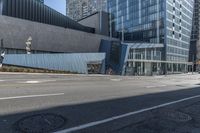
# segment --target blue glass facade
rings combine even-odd
[[[44,0],[35,0],[40,2],[43,3],[44,3]]]
[[[159,5],[159,14],[157,14],[158,10],[157,9],[157,5],[156,0],[122,0],[124,1],[118,0],[108,0],[108,9],[111,13],[112,14],[112,18],[110,19],[112,26],[112,33],[111,33],[113,37],[117,37],[122,39],[122,29],[124,32],[124,40],[127,41],[138,41],[155,43],[158,41],[157,34],[157,29],[160,29],[160,38],[159,42],[164,42],[163,40],[164,34],[163,29],[164,31],[164,4],[163,4],[165,0],[160,0]],[[157,20],[159,20],[159,28],[156,27],[158,27]]]
[[[190,38],[192,26],[192,20],[193,12],[194,0],[144,0],[108,0],[108,11],[111,13],[110,18],[110,36],[119,38],[125,42],[160,43],[164,44],[162,55],[162,60],[169,62],[188,62],[189,49],[190,43]],[[176,68],[178,71],[181,65],[177,64]],[[170,64],[168,69],[171,69]]]

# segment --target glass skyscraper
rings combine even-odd
[[[199,62],[200,58],[200,0],[194,0],[195,2],[193,18],[193,24],[191,38],[190,50],[189,61],[191,62],[198,63],[194,65],[194,70],[198,70],[198,71],[200,70],[200,66]],[[189,68],[192,69],[192,68],[193,67]]]
[[[166,69],[169,71],[182,71],[182,69],[186,69],[184,65],[188,64],[188,59],[190,43],[190,39],[192,26],[193,8],[194,4],[194,0],[189,0],[191,1],[185,0],[108,0],[108,12],[110,12],[110,36],[120,38],[124,42],[151,43],[164,44],[162,55],[162,61],[168,62]]]
[[[68,16],[74,20],[79,20],[88,16],[89,16],[94,13],[100,11],[106,11],[107,7],[107,0],[66,0],[66,12],[67,10],[66,15]]]

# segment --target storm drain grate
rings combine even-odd
[[[66,122],[66,119],[63,117],[59,115],[53,114],[36,114],[38,115],[34,115],[26,117],[25,117],[16,122],[15,126],[14,126],[17,131],[24,133],[46,133],[54,131],[64,126]]]
[[[187,122],[193,119],[192,118],[192,117],[184,113],[177,111],[167,111],[163,113],[163,117],[165,117],[165,119],[172,120],[178,122]]]

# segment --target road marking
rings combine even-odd
[[[38,81],[26,81],[25,83],[32,84],[36,84],[40,82]]]
[[[19,83],[33,84],[43,83],[48,82],[54,82],[58,80],[39,80],[41,81],[33,80],[28,80],[30,81],[20,82]]]
[[[117,82],[123,80],[121,79],[111,79],[109,80]]]
[[[166,87],[168,85],[160,85],[158,86],[146,86],[146,88],[155,88],[162,87]]]
[[[0,98],[0,100],[9,100],[16,99],[29,98],[41,97],[45,97],[54,96],[64,95],[64,93],[56,93],[54,94],[48,94],[34,95],[30,95],[20,96],[8,97],[4,97]]]
[[[155,88],[157,86],[146,86],[146,88]]]
[[[0,82],[6,81],[4,80],[0,80]]]
[[[200,95],[196,95],[198,96],[194,96],[182,99],[175,101],[162,104],[148,108],[142,109],[137,111],[131,112],[117,116],[111,117],[103,120],[92,122],[85,124],[74,127],[59,131],[53,133],[68,133],[82,130],[83,129],[89,128],[95,126],[106,123],[116,120],[126,117],[138,114],[149,111],[165,107],[171,105],[182,102],[197,98],[200,98]]]

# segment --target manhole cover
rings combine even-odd
[[[164,117],[169,120],[172,120],[178,122],[187,122],[193,119],[192,118],[192,117],[184,113],[176,111],[168,111],[164,112]]]
[[[18,121],[15,125],[15,130],[16,128],[19,132],[26,133],[46,133],[54,131],[64,126],[66,121],[67,120],[63,117],[59,115],[53,114],[37,114],[39,115],[34,115],[26,117],[23,118]]]

